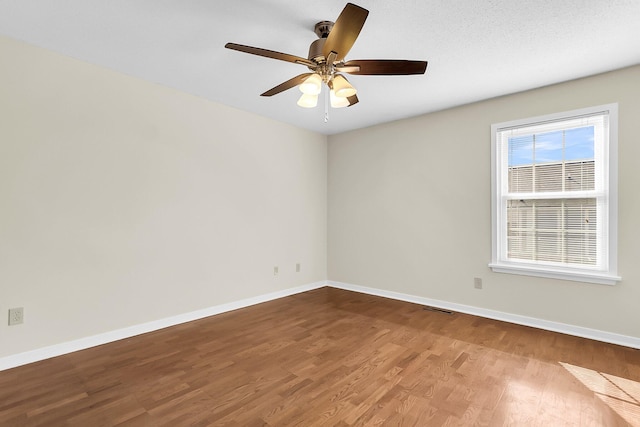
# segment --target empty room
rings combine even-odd
[[[0,0],[0,426],[640,426],[640,103],[640,2],[631,0],[495,1],[297,1],[287,0],[132,2]]]

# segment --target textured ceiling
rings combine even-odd
[[[430,61],[426,74],[417,76],[350,76],[350,81],[357,88],[360,103],[350,108],[330,110],[329,123],[324,123],[324,108],[303,109],[295,105],[300,92],[295,88],[270,98],[260,97],[260,93],[306,70],[303,66],[224,49],[226,41],[250,45],[306,57],[309,45],[316,37],[312,27],[320,20],[335,20],[347,1],[269,0],[226,1],[222,0],[60,0],[48,2],[37,0],[0,0],[0,34],[130,75],[171,87],[236,108],[325,134],[332,134],[443,109],[471,102],[578,78],[640,63],[640,0],[360,0],[354,2],[370,11],[368,19],[347,59],[409,59]]]

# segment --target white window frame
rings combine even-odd
[[[617,274],[617,246],[618,152],[617,148],[618,132],[618,103],[604,105],[534,117],[493,124],[491,128],[491,176],[492,260],[489,266],[494,272],[532,276],[610,285],[614,285],[622,279]],[[607,217],[600,223],[606,228],[602,247],[598,251],[598,257],[602,256],[601,266],[597,268],[586,266],[565,265],[554,263],[534,263],[507,258],[506,245],[507,227],[505,189],[506,169],[508,169],[507,160],[502,158],[504,152],[500,148],[501,143],[498,139],[499,132],[509,129],[523,128],[547,123],[573,119],[583,116],[589,116],[601,113],[609,113],[609,125],[608,144],[600,148],[604,151],[598,153],[599,147],[594,147],[597,157],[603,158],[602,164],[608,177],[605,181],[604,196],[606,207],[602,213]]]

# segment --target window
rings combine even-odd
[[[617,276],[616,250],[617,238],[617,103],[602,106],[492,125],[492,271],[529,275],[614,285],[621,278]]]

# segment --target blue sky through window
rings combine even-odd
[[[530,165],[534,163],[534,153],[535,155],[535,163],[537,164],[576,160],[586,160],[594,158],[594,126],[588,126],[579,128],[513,137],[509,138],[508,143],[508,166]],[[565,139],[565,145],[563,150],[563,132]],[[534,136],[535,138],[535,154],[534,151]]]

